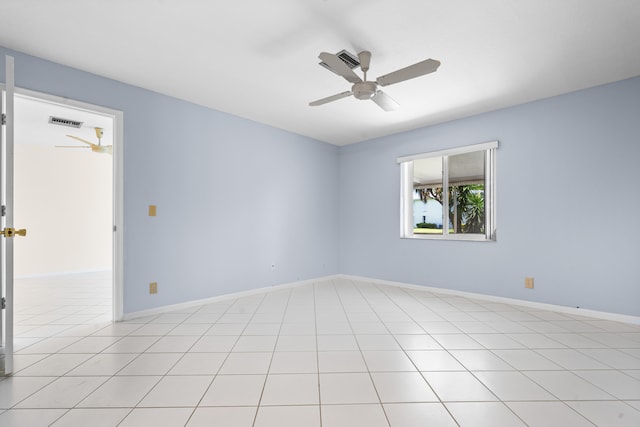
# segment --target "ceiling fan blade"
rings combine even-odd
[[[56,145],[55,148],[78,148],[89,149],[92,147],[86,146],[62,146]]]
[[[91,146],[96,145],[86,140],[76,136],[70,135],[65,135],[68,137],[75,139]]]
[[[341,99],[350,96],[353,92],[349,91],[346,91],[341,93],[331,96],[318,100],[309,103],[309,106],[317,106],[321,105]]]
[[[381,86],[386,86],[411,79],[434,72],[437,70],[441,62],[433,59],[428,59],[417,63],[382,76],[378,77],[376,81]]]
[[[362,79],[337,56],[334,54],[323,52],[319,54],[319,58],[328,65],[335,72],[346,79],[348,81],[352,83],[357,83],[362,82]]]
[[[373,97],[369,98],[373,101],[381,108],[386,111],[393,111],[399,109],[399,104],[392,98],[381,90],[378,90]]]

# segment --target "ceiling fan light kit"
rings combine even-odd
[[[321,65],[339,75],[352,84],[351,90],[310,102],[308,106],[318,106],[353,95],[358,100],[372,100],[385,111],[392,111],[399,108],[399,104],[388,95],[378,88],[378,86],[386,86],[415,78],[424,75],[435,72],[440,65],[440,60],[428,59],[379,77],[374,81],[367,81],[367,75],[371,60],[371,52],[367,51],[359,52],[357,58],[364,78],[360,78],[353,70],[357,65],[351,66],[356,62],[354,56],[344,50],[335,54],[324,52],[320,53]]]
[[[358,99],[363,100],[369,99],[373,97],[377,90],[377,84],[374,82],[369,82],[365,81],[360,83],[356,83],[352,86],[352,90],[354,97]]]

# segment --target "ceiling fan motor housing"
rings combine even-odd
[[[375,82],[366,81],[362,82],[356,83],[352,86],[352,91],[355,98],[362,100],[372,99],[377,90],[377,85]]]

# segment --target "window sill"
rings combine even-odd
[[[438,234],[411,234],[413,235],[399,236],[403,239],[426,240],[456,241],[463,241],[486,242],[494,242],[497,240],[494,238],[489,240],[485,235],[453,234],[444,235]]]

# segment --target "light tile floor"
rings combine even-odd
[[[14,376],[0,380],[0,426],[157,426],[294,427],[537,426],[640,426],[640,326],[431,292],[398,288],[342,279],[277,290],[115,324],[109,323],[110,303],[87,298],[87,281],[106,284],[98,294],[110,298],[109,278],[89,275],[83,278],[53,278],[58,287],[47,287],[39,283],[21,283],[21,292],[35,294],[31,306],[19,305]],[[60,297],[60,286],[72,289],[71,295]],[[64,300],[51,304],[57,296]]]

